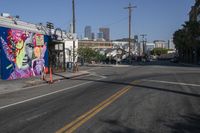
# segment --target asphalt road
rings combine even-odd
[[[63,132],[88,133],[200,133],[200,68],[190,67],[184,67],[176,65],[164,64],[151,65],[124,66],[108,67],[82,67],[81,69],[90,71],[92,75],[89,75],[72,79],[63,80],[51,85],[47,85],[38,87],[34,87],[30,89],[0,95],[0,133],[59,133]]]

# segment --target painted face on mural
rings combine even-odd
[[[24,44],[25,48],[25,52],[22,62],[23,60],[21,68],[24,69],[28,69],[26,68],[31,67],[33,56],[34,45],[33,42],[33,36],[36,34],[32,33],[25,41]]]
[[[31,64],[33,57],[33,51],[34,47],[33,44],[29,43],[27,44],[25,44],[25,54],[23,59],[22,66],[21,68],[24,69],[26,69],[31,66]]]
[[[13,29],[5,29],[6,32],[8,32],[8,35],[4,37],[3,38],[0,34],[0,39],[2,46],[2,48],[6,56],[1,58],[5,58],[7,62],[5,68],[2,69],[5,70],[5,73],[2,78],[9,79],[25,78],[33,76],[40,75],[43,68],[45,64],[44,56],[46,52],[47,47],[46,46],[46,42],[44,42],[44,35],[35,33],[31,33],[31,32]]]

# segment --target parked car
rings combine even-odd
[[[178,58],[172,58],[170,61],[170,62],[177,63],[179,62]]]

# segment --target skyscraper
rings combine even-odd
[[[99,32],[98,34],[97,32],[97,39],[100,40],[104,40],[103,36],[103,32]]]
[[[99,28],[99,32],[102,33],[103,33],[103,38],[107,41],[111,40],[110,39],[110,30],[111,29],[107,28],[101,27],[103,28]]]
[[[95,33],[93,31],[91,34],[91,39],[94,40],[95,38]]]
[[[84,37],[89,39],[90,41],[92,38],[92,33],[91,26],[86,26],[85,29],[85,33]]]

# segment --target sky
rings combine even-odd
[[[195,0],[75,0],[76,29],[76,31],[79,37],[84,36],[84,29],[86,25],[90,25],[92,27],[92,31],[96,34],[98,33],[100,27],[106,27],[110,28],[110,35],[112,40],[117,39],[124,38],[128,37],[128,10],[123,8],[128,6],[129,3],[138,7],[132,11],[132,25],[131,32],[132,36],[136,35],[147,34],[147,40],[150,42],[154,40],[163,40],[167,41],[168,39],[172,38],[174,31],[180,28],[183,23],[189,19],[189,15],[188,14],[190,10],[193,4],[194,6]],[[0,0],[0,13],[4,12],[9,13],[14,16],[15,15],[19,15],[21,20],[28,22],[35,23],[35,24],[40,23],[46,24],[46,22],[50,22],[54,23],[55,27],[61,28],[68,31],[70,26],[69,26],[72,21],[72,0],[15,0],[17,1],[9,0]]]

